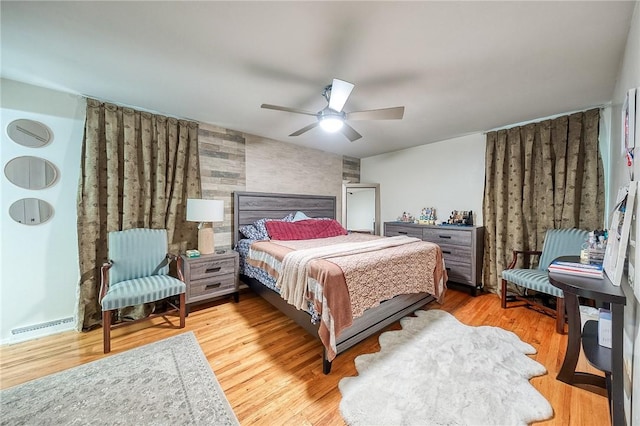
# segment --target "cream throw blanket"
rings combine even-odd
[[[280,289],[280,293],[283,298],[300,310],[306,308],[306,298],[309,288],[308,270],[310,262],[316,259],[328,259],[334,257],[358,254],[421,241],[417,238],[404,236],[396,236],[361,242],[345,243],[306,249],[293,251],[287,254],[283,259],[281,271],[275,285]]]

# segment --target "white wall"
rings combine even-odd
[[[473,210],[475,224],[482,224],[482,209],[485,173],[485,135],[478,133],[408,149],[361,159],[361,182],[380,183],[381,222],[396,220],[405,211],[418,217],[423,207],[436,207],[438,223],[447,220],[452,210]]]
[[[46,329],[12,336],[11,330],[75,317],[76,297],[79,275],[76,221],[76,200],[82,139],[84,130],[85,104],[84,98],[3,79],[1,83],[0,120],[2,128],[0,140],[0,158],[3,170],[7,162],[15,157],[24,155],[37,156],[47,159],[58,168],[59,178],[52,187],[41,190],[30,190],[19,188],[8,181],[4,175],[0,179],[1,198],[0,203],[0,343],[6,343],[19,341],[58,331],[75,328],[75,319]],[[55,139],[46,146],[41,148],[29,148],[18,145],[8,138],[5,128],[12,120],[26,118],[42,122],[52,130]],[[50,203],[54,210],[53,217],[46,223],[34,226],[26,226],[13,221],[8,214],[9,207],[14,201],[26,197],[40,198]]]
[[[610,155],[611,167],[611,182],[609,186],[609,205],[612,205],[618,188],[628,182],[629,178],[625,161],[621,153],[621,136],[622,132],[621,117],[622,105],[628,90],[632,88],[640,88],[640,6],[636,3],[624,55],[612,102]],[[624,353],[626,375],[625,380],[625,390],[632,389],[631,395],[627,394],[625,398],[625,414],[627,418],[627,424],[635,425],[640,423],[640,302],[634,295],[631,287],[623,283],[623,288],[627,297],[627,304],[625,308]],[[635,180],[640,179],[640,158],[637,154],[640,148],[636,146]],[[640,250],[636,249],[636,268],[640,263],[638,256]],[[636,286],[640,284],[640,280],[636,279]],[[635,117],[640,117],[638,111]],[[640,111],[640,106],[635,107]],[[632,395],[631,400],[627,398]]]

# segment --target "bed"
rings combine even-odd
[[[306,218],[325,218],[328,229],[336,216],[336,197],[306,195],[248,192],[234,192],[234,247],[240,252],[240,269],[242,282],[303,328],[323,342],[323,373],[330,374],[333,358],[390,324],[444,295],[446,276],[441,250],[437,245],[420,241],[394,240],[394,238],[357,235],[338,235],[311,241],[263,241],[259,238],[249,238],[242,232],[259,224],[258,228],[268,225],[273,232],[276,226],[288,226],[285,222],[292,222],[294,212]],[[353,257],[367,258],[373,256],[368,252],[375,250],[377,256],[383,256],[377,250],[398,251],[418,250],[429,250],[429,272],[423,281],[430,284],[423,291],[399,294],[378,302],[364,310],[359,305],[351,308],[357,315],[353,318],[341,311],[327,309],[327,295],[322,292],[325,277],[332,276],[337,280],[340,274],[345,284],[351,280],[344,265],[344,274],[335,273],[336,264],[341,264],[338,260]],[[308,251],[317,245],[317,241],[335,244],[347,251],[339,258],[314,260],[314,285],[321,281],[318,298],[297,303],[287,294],[288,301],[284,298],[289,281],[280,281],[288,276],[282,270],[274,272],[268,266],[273,263],[284,266],[284,257],[291,252],[301,249]],[[402,270],[409,270],[416,264],[416,270],[425,271],[426,261],[402,265]],[[333,269],[333,273],[317,271],[322,263]],[[298,224],[320,222],[316,220],[306,220]],[[351,250],[357,248],[359,254],[354,254]],[[334,314],[329,321],[327,312]],[[379,291],[387,291],[382,284]],[[384,268],[384,262],[379,262],[380,268]],[[313,250],[325,251],[324,247]],[[276,287],[276,278],[280,278]],[[422,287],[428,284],[419,283]]]

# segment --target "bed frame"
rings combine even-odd
[[[292,212],[301,211],[310,217],[325,217],[336,218],[336,198],[332,196],[300,195],[288,194],[248,192],[234,192],[234,245],[242,237],[239,232],[239,228],[244,225],[250,224],[261,218],[280,219]],[[342,332],[337,338],[336,350],[339,354],[396,321],[435,299],[432,295],[424,293],[400,295],[366,311],[362,316],[354,320],[353,324]],[[311,324],[309,313],[299,310],[287,302],[278,294],[254,279],[241,275],[241,280],[255,292],[318,339],[318,325]],[[326,351],[323,351],[323,374],[329,374],[331,369],[331,362],[327,360]]]

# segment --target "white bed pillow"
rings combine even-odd
[[[305,213],[301,211],[297,211],[294,216],[292,221],[295,222],[299,221],[304,220],[310,219]]]

